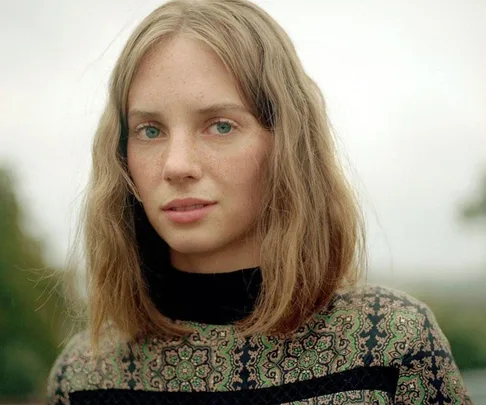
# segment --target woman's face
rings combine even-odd
[[[139,193],[147,216],[152,226],[169,246],[172,264],[182,270],[198,272],[225,272],[259,265],[259,244],[253,236],[254,222],[260,207],[263,182],[262,169],[272,144],[272,135],[261,127],[254,116],[246,109],[228,72],[216,54],[207,45],[194,40],[178,37],[159,45],[143,60],[131,86],[128,101],[129,113],[128,168]],[[198,219],[183,223],[170,219],[176,215],[187,215],[164,210],[164,206],[173,199],[196,198],[216,203],[205,208],[206,215]]]

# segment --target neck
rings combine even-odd
[[[254,268],[260,266],[260,245],[252,241],[245,240],[238,243],[234,243],[216,251],[206,251],[202,253],[182,253],[170,248],[170,260],[173,267],[181,271],[185,272],[206,274],[227,273],[243,269]]]

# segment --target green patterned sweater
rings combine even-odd
[[[359,292],[337,295],[326,309],[317,314],[289,340],[268,336],[236,338],[232,324],[213,324],[191,321],[176,321],[190,324],[195,330],[187,337],[164,340],[147,336],[144,340],[127,344],[105,343],[106,356],[93,360],[86,332],[78,333],[65,347],[52,368],[48,383],[48,404],[308,404],[449,404],[466,405],[471,403],[447,341],[430,310],[425,304],[402,292],[383,287],[367,285]]]

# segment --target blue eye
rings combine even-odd
[[[229,132],[232,128],[232,127],[231,123],[227,122],[220,122],[216,124],[217,127],[220,132],[225,134]]]
[[[220,120],[212,124],[211,126],[215,126],[218,134],[221,135],[225,135],[229,133],[233,130],[235,129],[235,125],[233,122],[224,120]]]
[[[151,126],[147,126],[141,129],[144,130],[145,130],[145,134],[148,138],[152,139],[160,134],[160,130],[158,128]]]
[[[159,136],[160,134],[160,129],[159,129],[154,125],[149,123],[145,123],[138,126],[134,129],[134,131],[137,135],[141,133],[146,137],[149,139],[153,139]]]

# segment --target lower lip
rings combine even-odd
[[[205,216],[212,208],[216,204],[212,204],[208,205],[203,206],[205,207],[185,211],[165,210],[164,211],[167,215],[168,219],[176,223],[180,223],[182,224],[194,222],[199,220]]]

